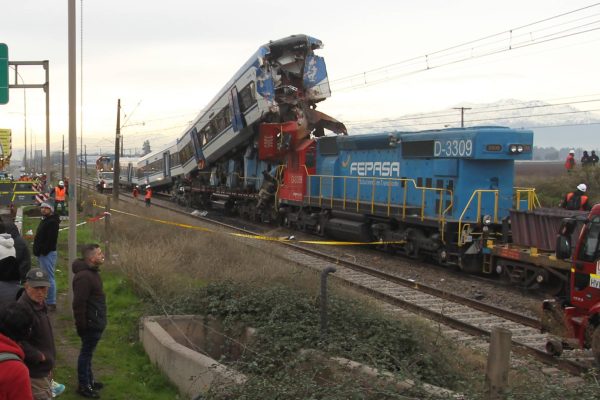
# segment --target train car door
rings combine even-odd
[[[132,184],[133,180],[133,163],[129,162],[127,168],[127,182],[128,184]]]
[[[170,155],[169,151],[163,153],[163,174],[164,178],[170,177],[171,175]]]
[[[231,115],[231,122],[234,132],[238,132],[244,128],[244,121],[243,116],[240,109],[238,92],[236,87],[234,86],[231,90],[229,94],[229,104]]]
[[[198,132],[195,126],[189,133],[193,142],[194,148],[195,163],[196,165],[199,161],[199,160],[204,158],[202,155],[202,143],[199,139],[198,136]]]

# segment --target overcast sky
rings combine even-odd
[[[318,108],[351,126],[359,122],[396,117],[409,113],[430,112],[471,102],[493,102],[501,99],[548,100],[599,94],[600,49],[600,30],[461,62],[451,63],[470,54],[476,56],[489,50],[527,44],[526,40],[543,41],[544,34],[560,32],[578,24],[581,30],[598,28],[600,5],[543,24],[516,29],[512,40],[509,34],[493,37],[489,48],[476,41],[465,54],[441,53],[449,58],[430,56],[427,61],[440,67],[418,73],[426,64],[424,55],[591,5],[594,1],[522,0],[489,1],[485,0],[358,1],[352,0],[285,2],[264,1],[128,0],[77,0],[77,63],[79,71],[81,58],[80,32],[83,31],[83,129],[77,128],[90,152],[113,149],[117,99],[121,99],[127,125],[123,130],[126,149],[138,147],[148,138],[154,148],[175,138],[259,46],[269,41],[298,33],[308,34],[322,40],[325,46],[319,53],[326,59],[333,95]],[[67,0],[22,0],[3,2],[0,42],[8,44],[10,61],[50,60],[51,148],[59,151],[63,133],[68,143]],[[0,105],[0,128],[12,128],[14,153],[23,148],[24,117],[23,90],[11,89],[9,105]],[[44,96],[42,89],[29,89],[26,94],[28,131],[38,149],[45,147]],[[25,83],[44,83],[41,66],[19,69]],[[364,72],[368,80],[383,80],[378,84],[366,87],[355,80],[349,85],[339,79]],[[580,108],[594,110],[600,103],[592,103]],[[419,56],[413,64],[396,64]],[[83,28],[80,12],[83,3]],[[379,72],[367,72],[385,66]],[[81,89],[78,75],[78,98]]]

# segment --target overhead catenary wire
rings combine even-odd
[[[555,32],[547,33],[539,38],[533,38],[534,33],[544,31],[554,27],[559,27],[572,22],[577,22],[595,15],[580,17],[572,21],[562,22],[549,27],[544,27],[537,30],[525,33],[516,33],[523,29],[590,9],[599,5],[599,2],[591,5],[563,13],[531,23],[480,38],[455,45],[439,50],[391,64],[354,74],[331,81],[332,90],[338,91],[352,90],[429,70],[473,59],[540,44],[598,30],[600,27],[589,28],[592,24],[599,24],[599,20],[572,27]],[[487,43],[488,40],[502,36],[507,36],[499,42],[506,42],[504,46],[483,52],[479,55],[475,55],[475,51],[498,42]],[[405,66],[409,67],[413,65],[417,66],[413,69],[393,76],[376,77],[377,75],[386,72],[386,76],[391,70]],[[465,52],[469,55],[455,59],[434,64],[436,57],[441,59]],[[527,37],[528,34],[530,38],[520,42],[514,41],[521,37]],[[576,29],[580,29],[585,27],[589,29],[571,32]]]

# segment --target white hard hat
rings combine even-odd
[[[152,186],[148,185],[147,184],[146,189],[151,188],[151,187]]]
[[[573,149],[569,151],[569,154],[575,154],[575,149],[574,151]]]
[[[64,186],[64,182],[62,181],[63,180],[59,181],[58,185],[60,186]]]
[[[577,189],[582,192],[586,192],[587,188],[587,186],[583,183],[582,183],[577,186]]]

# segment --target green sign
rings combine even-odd
[[[0,42],[0,104],[7,104],[9,100],[9,87],[8,58],[8,48],[6,44]]]

